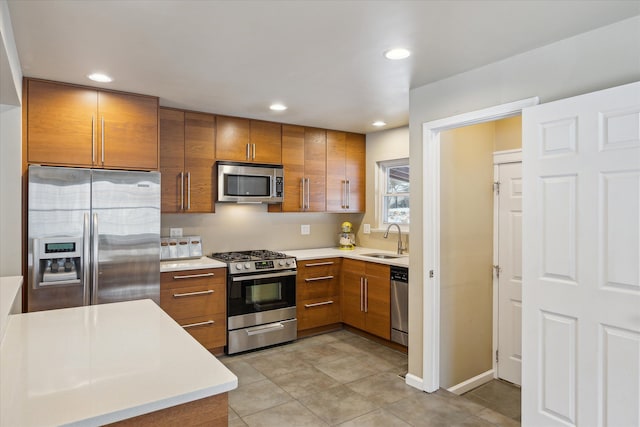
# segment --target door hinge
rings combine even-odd
[[[429,273],[429,278],[433,278],[434,276],[434,270],[430,270]]]
[[[499,181],[495,181],[493,184],[493,189],[496,194],[499,195],[500,189],[500,183]]]
[[[499,361],[499,353],[497,349],[495,353],[495,357],[496,365]]]
[[[499,265],[493,265],[493,268],[495,272],[496,278],[499,278],[501,269]]]

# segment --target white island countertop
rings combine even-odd
[[[237,377],[196,341],[150,299],[20,314],[10,316],[5,336],[0,346],[0,426],[100,425],[125,419],[226,392],[237,388]]]

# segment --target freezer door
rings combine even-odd
[[[156,172],[94,171],[92,186],[92,256],[94,260],[94,267],[92,273],[92,304],[108,303],[128,300],[150,298],[159,304],[160,282],[160,174]]]
[[[56,167],[46,167],[31,165],[28,171],[28,217],[27,221],[28,233],[28,255],[27,259],[28,271],[27,306],[28,311],[35,311],[80,306],[89,302],[89,287],[88,278],[85,274],[89,256],[89,227],[91,170]],[[51,269],[54,262],[56,269]]]

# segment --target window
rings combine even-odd
[[[385,228],[392,223],[400,224],[404,229],[408,228],[410,221],[410,216],[409,195],[410,191],[409,174],[409,159],[394,160],[379,162],[380,190],[380,227]]]

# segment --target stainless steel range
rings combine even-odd
[[[296,301],[296,259],[285,254],[264,250],[215,253],[208,257],[227,263],[227,313],[228,325],[226,354],[231,354],[295,340],[297,336]]]

